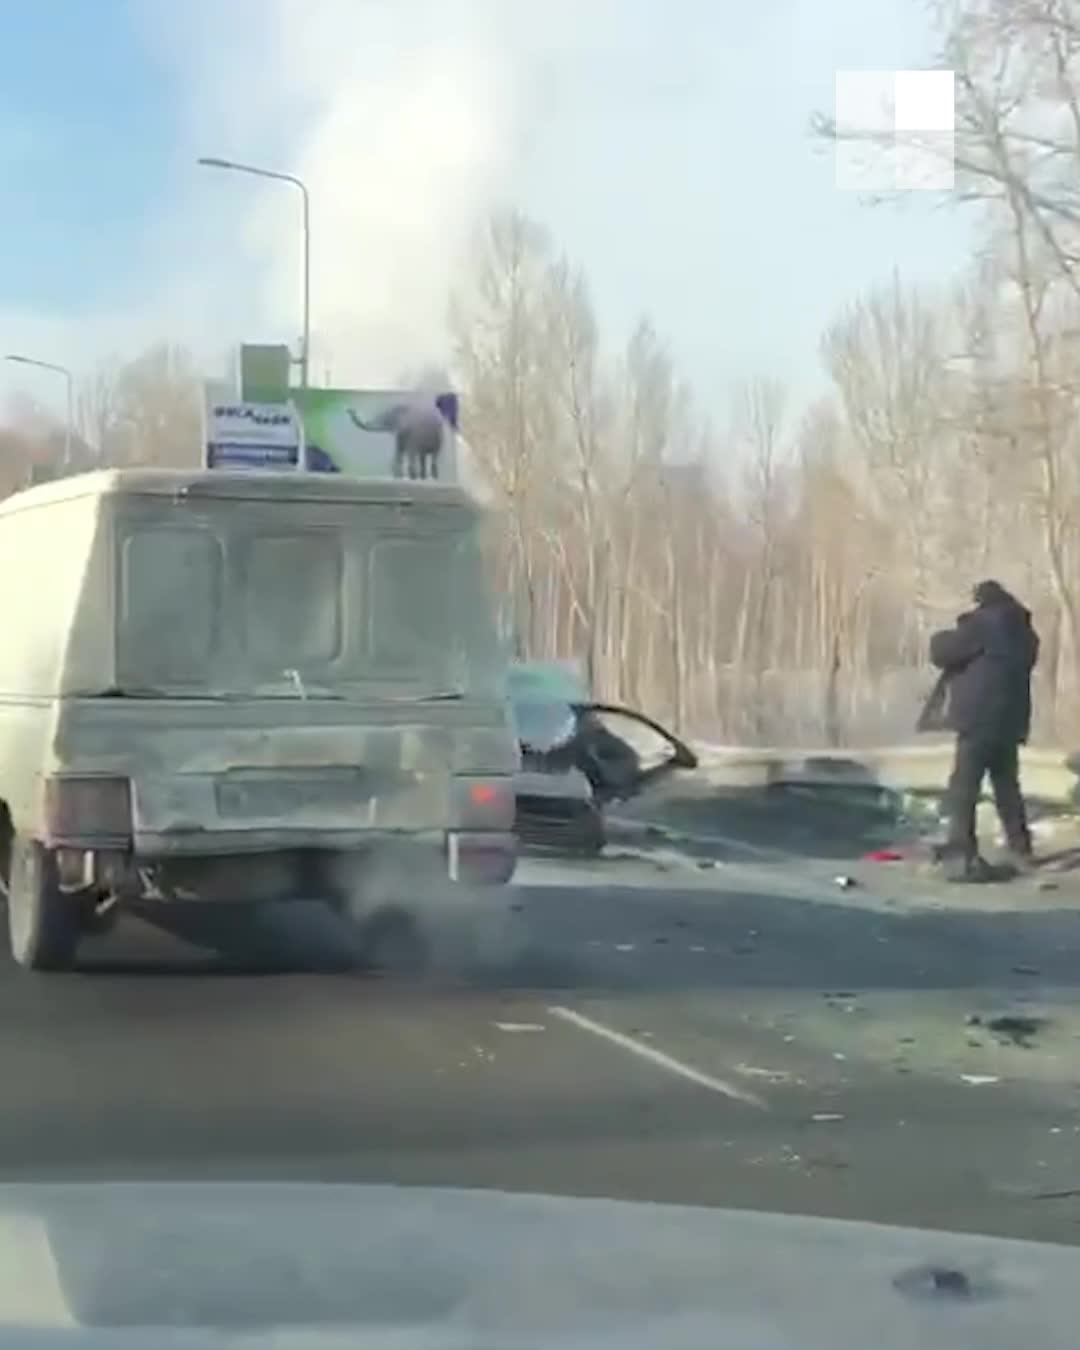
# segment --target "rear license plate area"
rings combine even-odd
[[[215,783],[215,796],[218,813],[223,818],[240,820],[288,816],[298,812],[352,810],[363,807],[371,795],[371,784],[362,769],[339,769],[305,772],[252,771],[225,775]]]

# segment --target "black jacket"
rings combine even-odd
[[[930,643],[931,662],[948,676],[948,725],[959,734],[1022,743],[1029,737],[1031,714],[1030,676],[1038,658],[1039,640],[1031,622],[1031,612],[1000,587],[974,610],[960,616],[955,627],[933,634]]]

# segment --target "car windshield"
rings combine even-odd
[[[588,701],[587,683],[571,664],[554,662],[518,662],[511,665],[508,672],[508,686],[512,699],[523,702],[560,702],[567,703]]]
[[[543,701],[524,699],[513,699],[512,710],[517,734],[523,745],[535,750],[545,750],[563,744],[573,736],[577,723],[576,715],[568,703],[553,700]]]

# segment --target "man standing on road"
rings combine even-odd
[[[984,775],[989,774],[1011,861],[1022,871],[1031,865],[1031,839],[1019,783],[1019,746],[1028,739],[1031,715],[1031,674],[1038,658],[1039,640],[1031,621],[1031,612],[997,582],[989,579],[974,587],[975,608],[960,617],[955,627],[932,635],[929,655],[948,680],[948,724],[956,733],[955,762],[948,789],[949,833],[943,856],[950,881],[982,881],[994,879],[994,871],[979,854],[976,832],[976,809]]]

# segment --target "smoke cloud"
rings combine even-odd
[[[311,208],[312,379],[344,385],[394,383],[405,370],[446,365],[446,303],[476,223],[506,193],[513,174],[522,92],[534,81],[536,56],[517,7],[455,0],[417,0],[401,5],[345,0],[262,0],[255,10],[241,4],[222,14],[205,6],[168,22],[167,45],[189,103],[185,134],[194,151],[294,173],[308,185]],[[286,184],[266,183],[205,170],[197,195],[226,231],[215,252],[231,255],[237,281],[255,295],[252,338],[298,343],[301,318],[301,200]]]
[[[294,174],[306,181],[311,197],[312,380],[343,385],[396,384],[405,373],[447,367],[446,308],[475,228],[492,207],[508,203],[526,206],[530,156],[548,124],[561,73],[602,36],[614,13],[614,0],[597,0],[583,13],[564,0],[537,7],[486,0],[236,0],[229,5],[193,0],[189,5],[135,7],[149,61],[156,62],[175,102],[175,141],[163,150],[170,167],[167,190],[145,223],[143,243],[129,266],[140,300],[80,313],[2,314],[0,318],[23,344],[84,372],[109,355],[124,358],[159,338],[189,345],[209,372],[224,369],[228,351],[240,340],[297,343],[301,332],[301,201],[294,188],[195,165],[200,156],[217,156]],[[10,372],[0,372],[0,386],[11,387]]]

